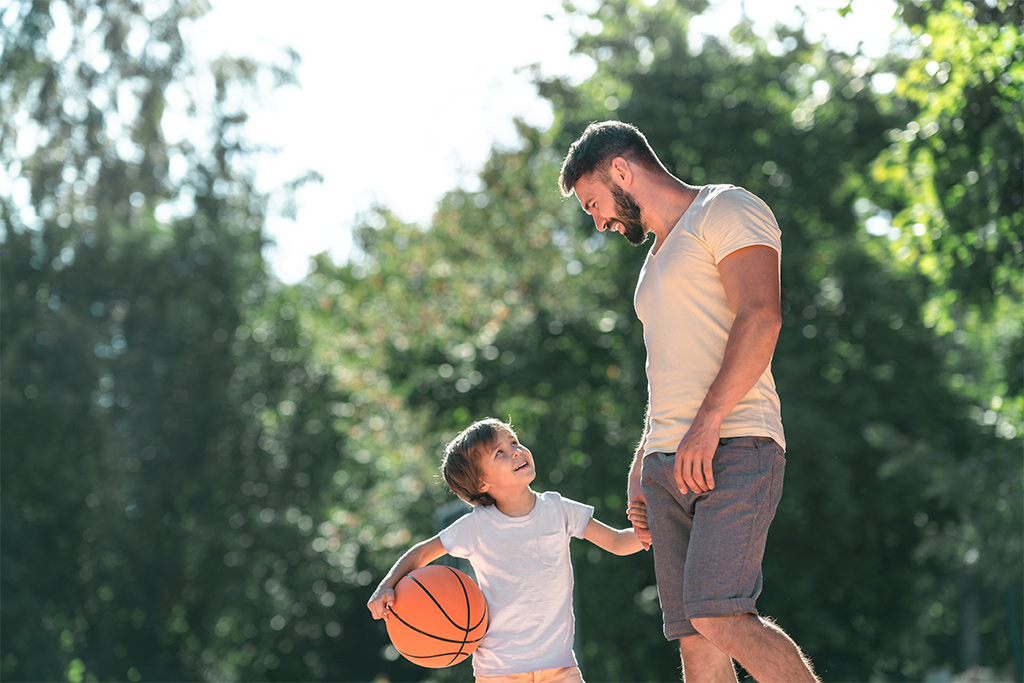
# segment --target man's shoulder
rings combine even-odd
[[[758,218],[774,223],[774,215],[770,208],[762,198],[750,191],[740,186],[724,184],[705,187],[710,188],[703,203],[702,207],[710,219],[717,222],[725,221],[729,222],[732,217]]]
[[[714,184],[705,186],[704,195],[708,204],[720,202],[718,200],[724,200],[730,202],[747,203],[754,202],[764,204],[763,200],[755,194],[749,190],[740,186],[732,184]]]

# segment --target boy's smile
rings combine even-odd
[[[523,492],[535,478],[536,474],[532,453],[512,435],[505,432],[498,432],[497,437],[489,450],[483,454],[480,463],[482,486],[495,497],[513,495]]]

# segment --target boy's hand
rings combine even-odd
[[[647,550],[651,547],[651,538],[648,524],[646,502],[643,498],[629,501],[627,508],[627,517],[631,523],[636,534],[644,549]]]
[[[395,593],[392,588],[378,587],[367,603],[367,607],[371,612],[374,619],[386,618],[390,613],[390,608],[395,599]]]

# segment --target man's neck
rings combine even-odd
[[[650,232],[654,234],[656,240],[653,249],[655,254],[695,199],[701,188],[690,185],[670,176],[656,185],[643,209]]]

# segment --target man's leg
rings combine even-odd
[[[737,679],[732,659],[702,635],[680,638],[680,650],[682,662],[684,683],[736,683]]]
[[[820,681],[814,673],[810,662],[791,638],[774,623],[751,614],[737,616],[693,618],[691,623],[712,645],[740,663],[753,678],[760,683],[791,683]]]

